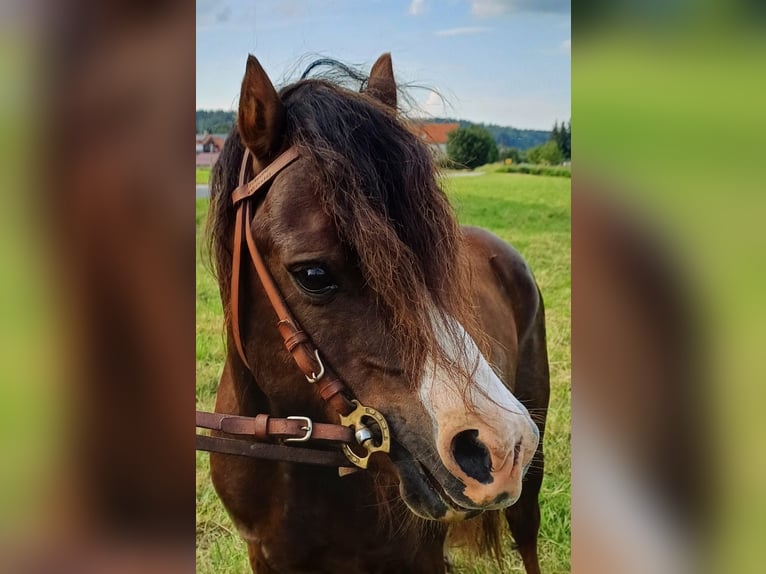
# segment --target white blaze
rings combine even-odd
[[[434,323],[440,346],[451,363],[472,376],[469,382],[431,356],[427,360],[419,391],[419,397],[432,420],[434,437],[438,451],[446,468],[466,484],[465,495],[478,503],[488,503],[498,494],[497,489],[508,486],[504,491],[515,497],[520,493],[521,470],[514,472],[511,478],[512,465],[505,465],[509,461],[513,462],[515,446],[521,442],[521,469],[528,464],[537,448],[538,432],[527,410],[503,384],[479,350],[475,342],[458,322],[451,318],[437,318]],[[478,438],[490,451],[493,478],[499,479],[494,486],[488,487],[469,477],[459,468],[451,453],[452,440],[460,431],[478,429]]]

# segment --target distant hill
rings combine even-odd
[[[228,134],[236,119],[236,114],[234,111],[212,110],[196,110],[196,133]]]
[[[550,137],[550,131],[534,130],[528,130],[502,126],[494,124],[478,124],[465,120],[446,118],[434,118],[427,120],[434,123],[459,123],[461,128],[473,125],[477,125],[486,129],[492,134],[498,146],[513,147],[523,150],[545,143]],[[206,132],[213,133],[228,133],[236,119],[235,111],[211,110],[196,110],[196,133],[202,133]]]
[[[485,128],[494,137],[497,146],[512,147],[524,150],[543,144],[549,140],[551,133],[550,131],[520,129],[492,124],[477,123],[463,120],[448,118],[433,118],[428,121],[436,123],[459,123],[461,128],[469,127],[473,125]]]

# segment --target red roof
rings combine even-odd
[[[447,137],[449,133],[459,128],[459,123],[417,123],[414,128],[415,133],[421,137],[427,144],[447,144]]]
[[[202,139],[197,139],[197,143],[204,145],[208,143],[212,143],[220,152],[222,150],[225,142],[225,138],[208,134],[207,134],[202,137]]]

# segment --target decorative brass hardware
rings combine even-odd
[[[340,424],[354,429],[356,438],[367,452],[366,456],[362,457],[355,454],[348,445],[344,444],[342,448],[348,460],[359,468],[366,469],[371,455],[376,452],[383,452],[388,453],[390,449],[390,432],[386,421],[382,414],[372,407],[365,406],[355,400],[351,401],[357,406],[349,415],[345,416],[340,415]],[[379,427],[382,439],[380,446],[374,443],[371,432],[363,420],[365,418],[373,419]]]

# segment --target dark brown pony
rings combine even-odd
[[[232,317],[229,309],[234,213],[231,199],[246,146],[252,154],[252,172],[257,174],[290,145],[301,157],[278,174],[256,210],[250,230],[284,299],[329,366],[360,401],[384,414],[393,435],[390,455],[374,454],[370,470],[341,477],[334,469],[211,454],[213,485],[248,546],[252,570],[259,573],[324,572],[328,573],[445,572],[444,545],[450,528],[472,534],[477,550],[500,552],[500,512],[504,513],[528,573],[538,573],[537,538],[540,521],[538,495],[543,473],[542,443],[549,390],[543,302],[531,272],[517,251],[484,230],[460,227],[438,181],[430,152],[396,112],[397,92],[389,55],[380,56],[359,93],[327,80],[303,79],[277,92],[255,58],[249,57],[240,99],[238,121],[213,171],[209,219],[210,241],[226,316],[228,349],[215,411],[240,415],[302,415],[321,422],[337,422],[337,414],[323,402],[292,361],[277,332],[275,315],[251,266],[242,268],[239,317]],[[249,370],[235,349],[231,322],[238,320]]]

